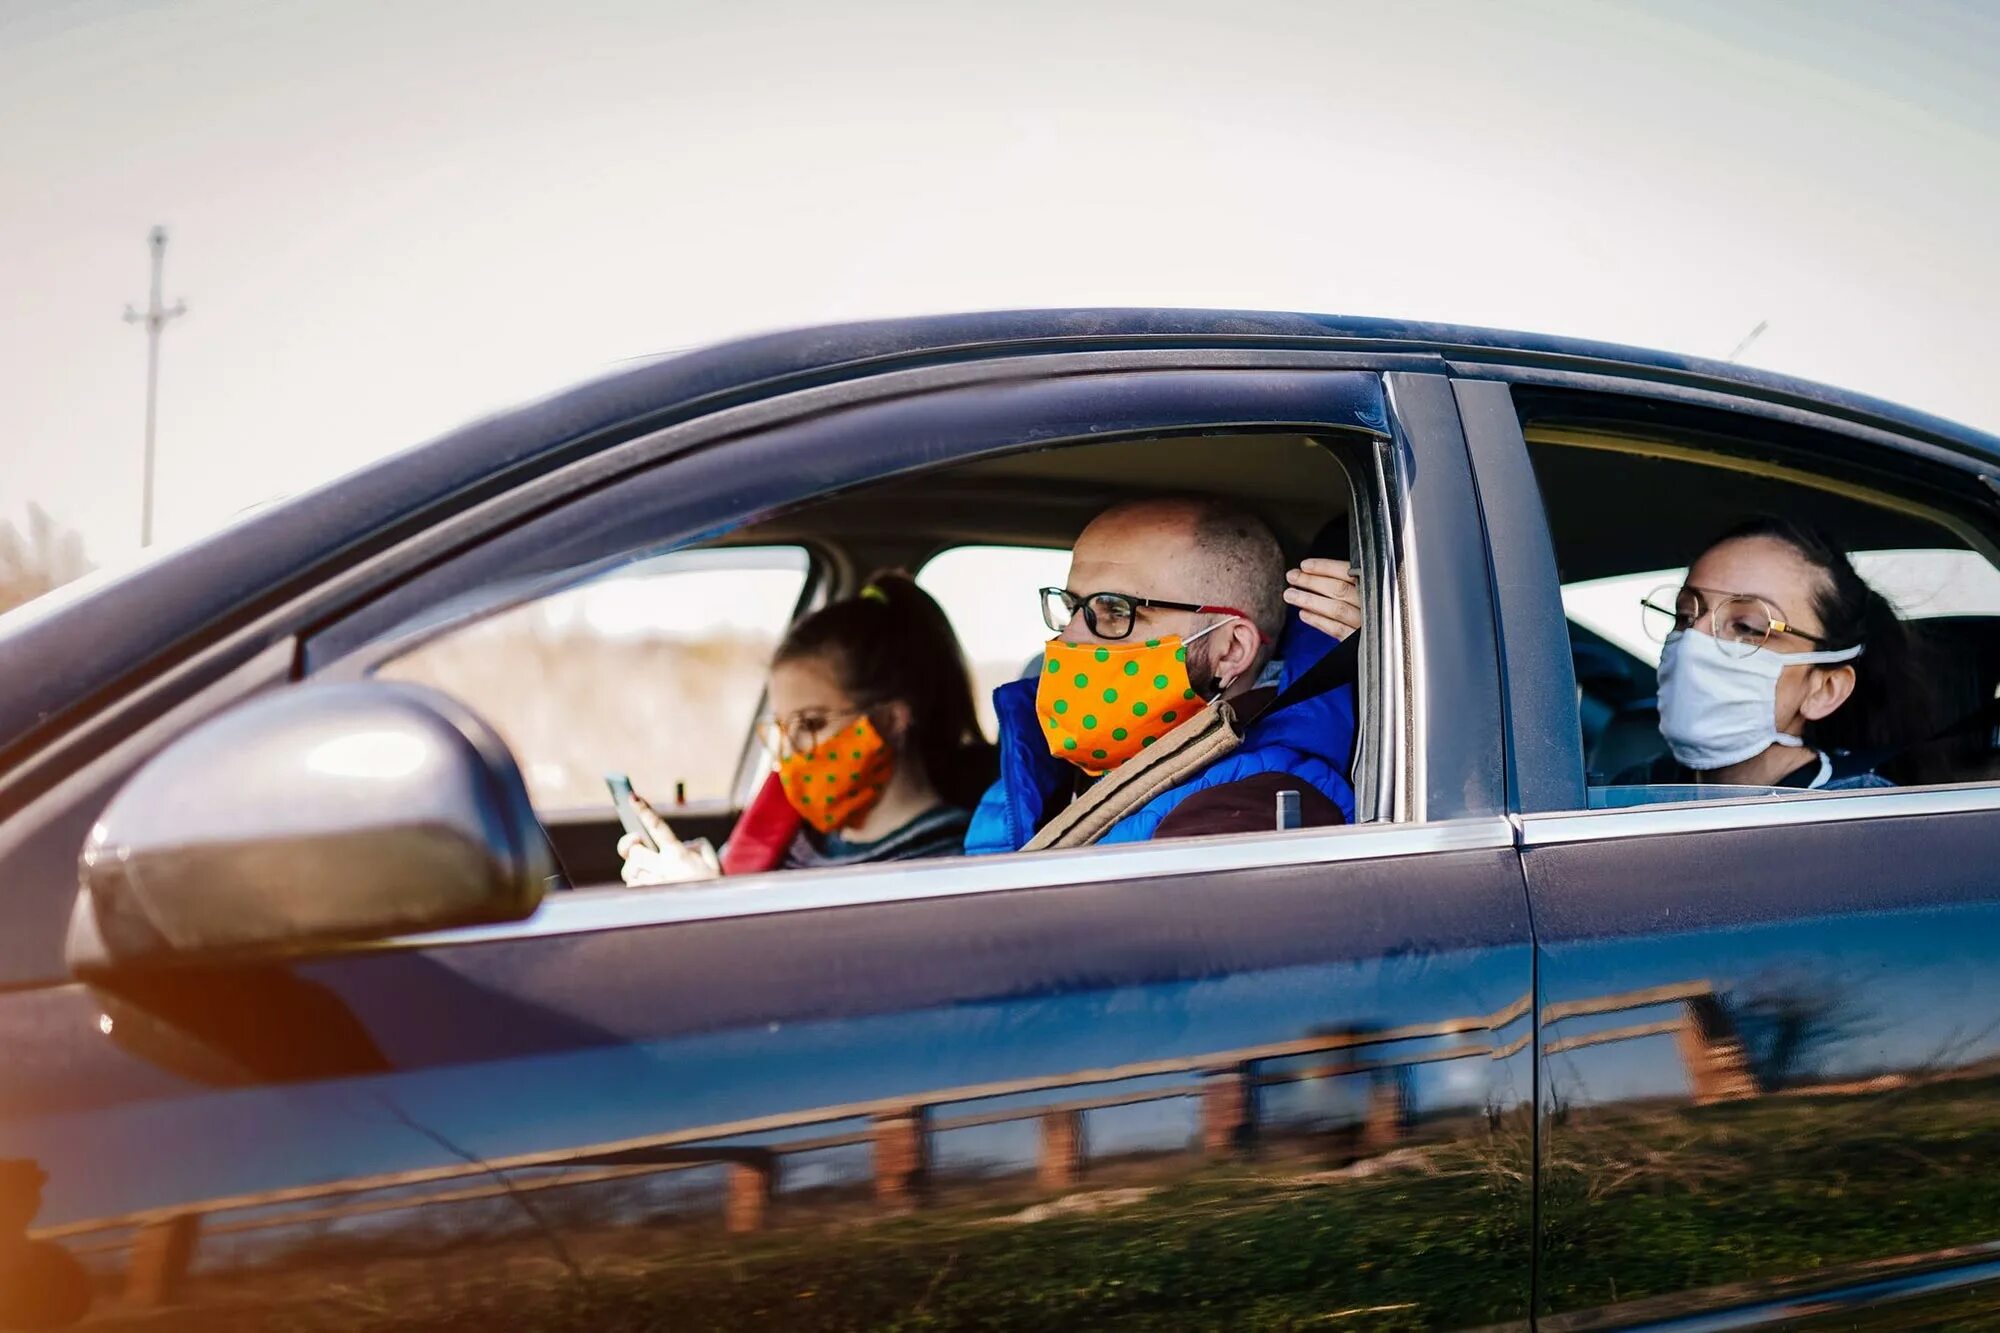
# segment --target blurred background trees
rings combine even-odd
[[[0,613],[26,602],[83,575],[91,569],[79,535],[57,523],[48,513],[30,502],[24,527],[0,520]]]

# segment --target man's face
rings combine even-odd
[[[1227,600],[1196,537],[1191,513],[1170,503],[1113,509],[1092,522],[1075,542],[1066,587],[1081,598],[1100,592],[1199,605]],[[1233,625],[1215,614],[1154,607],[1138,607],[1132,632],[1116,640],[1092,631],[1081,609],[1073,614],[1061,637],[1072,642],[1135,642],[1172,635],[1189,641],[1185,666],[1190,684],[1204,696],[1212,694],[1222,679],[1241,679],[1254,663],[1258,643],[1253,629],[1240,623]]]
[[[1066,586],[1076,596],[1112,591],[1134,597],[1200,604],[1213,600],[1213,590],[1202,587],[1199,555],[1187,525],[1171,521],[1173,516],[1143,511],[1114,511],[1092,521],[1074,545]],[[1073,616],[1061,637],[1074,642],[1131,642],[1173,634],[1186,638],[1215,621],[1213,615],[1140,606],[1132,632],[1122,639],[1111,640],[1092,631],[1080,608]],[[1190,649],[1189,674],[1194,675],[1195,653],[1207,643],[1206,637]]]

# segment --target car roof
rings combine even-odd
[[[704,387],[747,387],[763,377],[806,374],[887,359],[928,358],[948,353],[969,357],[1140,344],[1163,346],[1279,346],[1430,355],[1468,368],[1481,363],[1626,375],[1691,388],[1723,389],[1748,397],[1803,406],[2000,458],[2000,436],[1875,397],[1735,363],[1593,340],[1450,324],[1310,313],[1195,309],[1103,308],[1002,311],[849,323],[750,337],[656,360]]]
[[[1728,392],[1857,420],[2000,461],[2000,438],[1886,402],[1737,365],[1582,340],[1439,324],[1302,313],[1167,309],[1057,309],[932,316],[824,326],[747,338],[628,365],[580,386],[475,422],[265,510],[1,635],[0,768],[64,726],[88,701],[114,695],[185,651],[193,635],[243,623],[321,578],[332,562],[387,547],[438,516],[609,444],[610,433],[652,428],[772,394],[912,365],[1013,355],[1142,347],[1332,349],[1472,371],[1480,364],[1590,372]]]

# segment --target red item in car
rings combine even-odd
[[[766,780],[743,812],[719,855],[724,875],[761,873],[779,868],[803,822],[788,798],[775,771]]]

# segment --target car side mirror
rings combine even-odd
[[[67,944],[68,966],[79,977],[159,966],[275,960],[418,931],[525,919],[560,875],[512,754],[488,724],[442,692],[411,684],[368,681],[295,686],[248,702],[203,723],[169,744],[130,779],[100,816],[85,845]]]

